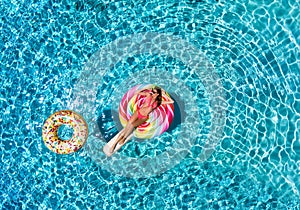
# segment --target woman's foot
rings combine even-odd
[[[113,153],[116,146],[117,145],[113,145],[110,150],[110,153]]]
[[[122,142],[122,140],[124,144],[124,140],[122,139],[124,139],[124,135],[121,135],[115,143],[116,144],[113,144],[110,150],[110,153],[113,153],[118,143]]]

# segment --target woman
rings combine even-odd
[[[128,136],[134,131],[134,129],[144,123],[149,118],[149,114],[158,107],[162,104],[167,104],[174,103],[174,101],[164,93],[165,97],[169,100],[165,101],[162,101],[162,89],[156,86],[149,91],[145,92],[145,90],[142,90],[135,94],[136,95],[140,95],[145,96],[145,98],[144,102],[141,107],[134,112],[124,129],[121,132],[121,133],[116,141],[112,146],[110,152],[112,153],[118,143],[123,144]]]

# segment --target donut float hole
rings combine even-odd
[[[62,140],[70,140],[73,136],[74,134],[74,130],[72,126],[71,125],[63,124],[60,126],[59,127],[57,133],[59,139]]]

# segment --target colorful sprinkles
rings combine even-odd
[[[81,148],[85,143],[87,139],[88,135],[88,128],[87,124],[83,118],[83,117],[73,111],[69,110],[62,110],[57,112],[56,112],[49,117],[45,122],[43,128],[42,134],[45,145],[52,151],[58,154],[69,154],[75,152]],[[69,125],[74,129],[74,133],[71,139],[67,140],[61,140],[58,136],[57,132],[59,127],[64,124]]]

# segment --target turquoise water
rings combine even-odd
[[[11,1],[1,0],[0,5],[1,52],[0,93],[0,118],[1,152],[0,209],[296,209],[300,208],[300,119],[300,75],[299,55],[300,33],[299,14],[300,6],[298,1],[207,1],[36,1]],[[168,131],[161,136],[147,141],[134,139],[110,159],[104,157],[101,148],[120,128],[117,111],[119,101],[128,88],[141,83],[155,83],[166,89],[176,102],[176,118]],[[89,124],[90,135],[85,146],[76,153],[68,155],[58,155],[47,149],[42,140],[42,127],[45,120],[53,113],[62,109],[72,109],[82,114]]]

